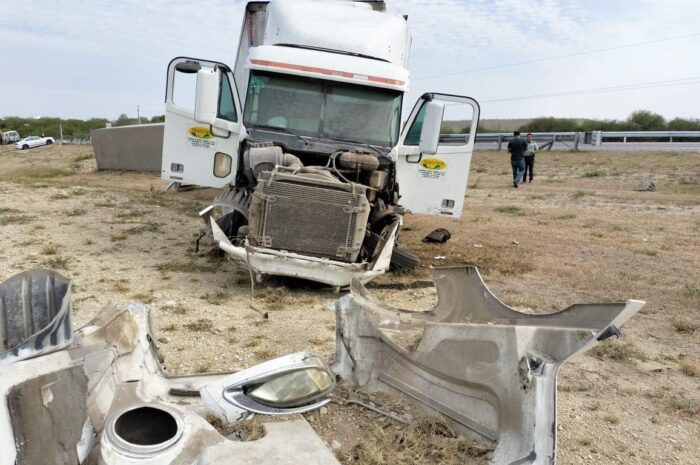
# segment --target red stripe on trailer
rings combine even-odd
[[[284,69],[300,71],[335,76],[341,76],[347,78],[366,78],[366,80],[385,84],[401,86],[405,84],[404,81],[380,77],[374,76],[355,75],[355,74],[342,71],[293,64],[269,61],[265,60],[252,59],[251,63],[255,65],[273,67]]]

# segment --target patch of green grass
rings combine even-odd
[[[129,291],[130,291],[130,287],[128,279],[127,279],[121,278],[123,279],[115,280],[112,285],[112,289],[117,292],[125,293]]]
[[[134,210],[123,210],[125,211],[120,211],[115,214],[116,219],[117,218],[130,219],[141,217],[151,213],[150,211]],[[112,206],[114,205],[109,205]]]
[[[596,238],[602,238],[604,237],[603,233],[597,231],[593,231],[590,235]]]
[[[19,210],[7,207],[0,207],[0,214],[13,213],[20,213],[21,211]]]
[[[255,339],[248,342],[243,346],[247,348],[252,348],[256,347],[260,345],[260,340],[256,339]]]
[[[27,224],[33,221],[33,218],[30,216],[22,214],[11,214],[13,215],[0,216],[0,226],[10,225],[14,224],[15,225],[20,225]]]
[[[73,174],[73,172],[68,170],[58,168],[48,167],[33,167],[23,172],[23,177],[29,179],[45,179],[68,176]]]
[[[168,307],[172,312],[173,314],[178,315],[183,315],[187,313],[189,308],[185,307],[182,303],[178,303],[173,307]]]
[[[591,178],[600,177],[601,175],[601,173],[599,171],[595,170],[591,171],[588,171],[583,173],[582,177],[587,178]]]
[[[161,272],[170,272],[193,273],[214,273],[218,271],[218,266],[211,264],[201,264],[193,260],[189,262],[176,262],[164,263],[156,265],[155,269]]]
[[[495,211],[502,213],[511,214],[522,215],[523,213],[522,209],[520,207],[511,205],[509,206],[502,206],[495,208]]]
[[[81,216],[85,215],[87,212],[87,210],[79,208],[80,209],[75,209],[70,211],[66,213],[66,216],[70,217]]]
[[[687,376],[692,377],[696,377],[700,375],[700,367],[698,364],[685,360],[687,361],[682,361],[679,365],[682,373],[683,373]]]
[[[277,355],[274,351],[267,349],[260,349],[262,350],[255,351],[255,355],[258,359],[263,360],[267,360],[272,358]]]
[[[683,293],[686,297],[693,297],[695,298],[700,297],[700,287],[698,284],[689,282],[684,284]]]
[[[200,332],[209,331],[213,330],[214,328],[213,322],[209,319],[203,318],[196,321],[185,324],[185,328],[191,331],[196,331]]]
[[[655,250],[649,249],[635,249],[634,248],[633,253],[637,255],[643,255],[651,257],[655,257],[659,255],[659,252]]]
[[[70,262],[70,258],[64,257],[51,257],[43,262],[43,266],[44,265],[52,269],[67,270]]]
[[[577,190],[573,195],[574,200],[575,199],[579,199],[587,195],[591,195],[590,194],[586,192],[581,190]]]
[[[79,163],[83,161],[88,160],[95,159],[95,156],[92,154],[85,154],[74,158],[72,161],[74,163]]]
[[[128,236],[125,233],[122,232],[118,233],[112,234],[110,238],[112,242],[117,242],[126,240]]]
[[[213,364],[210,362],[206,361],[199,364],[197,368],[195,369],[195,373],[199,373],[200,374],[205,373],[209,373],[213,368]]]
[[[608,340],[591,349],[590,353],[594,356],[601,359],[609,359],[619,361],[625,361],[636,360],[643,361],[647,360],[647,356],[640,350],[635,347],[632,343],[626,342],[619,342]]]
[[[579,445],[586,447],[588,447],[592,445],[592,439],[588,438],[582,438],[578,440]]]
[[[58,251],[59,247],[57,245],[53,244],[47,244],[42,248],[41,253],[44,255],[55,255]]]
[[[700,401],[695,399],[687,398],[672,398],[667,401],[667,405],[669,409],[672,413],[677,414],[684,416],[692,417],[700,415]]]
[[[124,232],[129,235],[138,235],[142,234],[146,232],[157,233],[161,232],[160,228],[160,224],[156,223],[146,223],[126,229]]]
[[[203,300],[213,305],[217,305],[217,306],[221,305],[228,299],[229,295],[228,293],[222,291],[218,291],[214,293],[207,293],[199,297]]]
[[[149,304],[154,302],[155,298],[153,294],[153,290],[152,289],[150,293],[139,293],[132,295],[133,299],[142,303]]]
[[[677,332],[683,334],[693,334],[700,326],[698,323],[693,321],[688,318],[684,317],[677,317],[672,319],[672,325]]]

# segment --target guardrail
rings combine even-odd
[[[597,131],[601,136],[596,140],[601,141],[595,145],[600,145],[604,139],[608,139],[612,138],[621,139],[626,143],[628,138],[639,139],[669,139],[669,142],[673,142],[676,139],[696,139],[700,140],[700,131]]]
[[[564,145],[572,150],[577,151],[582,144],[601,146],[605,139],[621,139],[625,143],[630,139],[640,140],[649,139],[656,139],[649,142],[655,142],[659,139],[667,139],[671,143],[683,139],[696,139],[700,143],[700,131],[593,131],[589,132],[538,132],[532,133],[533,138],[539,145],[541,150],[551,150],[556,142]],[[513,133],[477,133],[476,138],[476,143],[497,143],[497,149],[502,150],[504,142],[508,142],[514,138]],[[447,143],[465,142],[469,134],[441,134],[440,141]],[[526,137],[524,132],[521,137]]]
[[[532,134],[533,138],[540,146],[540,150],[546,149],[550,151],[554,143],[562,143],[573,150],[578,150],[579,144],[585,141],[587,133],[577,132],[537,132]],[[513,132],[508,133],[477,133],[475,142],[480,143],[498,143],[498,150],[501,150],[504,142],[508,142],[513,139]],[[452,142],[464,142],[469,134],[441,134],[440,140],[447,143]]]

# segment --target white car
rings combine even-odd
[[[39,146],[46,145],[50,145],[55,143],[55,138],[50,137],[29,136],[25,138],[20,140],[16,144],[16,148],[22,150]]]

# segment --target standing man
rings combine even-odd
[[[537,143],[533,139],[531,133],[527,133],[527,138],[526,148],[525,152],[524,157],[525,166],[523,178],[523,182],[527,182],[528,174],[529,170],[529,180],[532,184],[534,173],[534,166],[535,154],[539,149]]]
[[[518,188],[523,176],[525,168],[524,154],[528,144],[520,138],[520,131],[514,131],[514,137],[508,144],[507,149],[511,156],[511,163],[513,174],[513,187]]]

